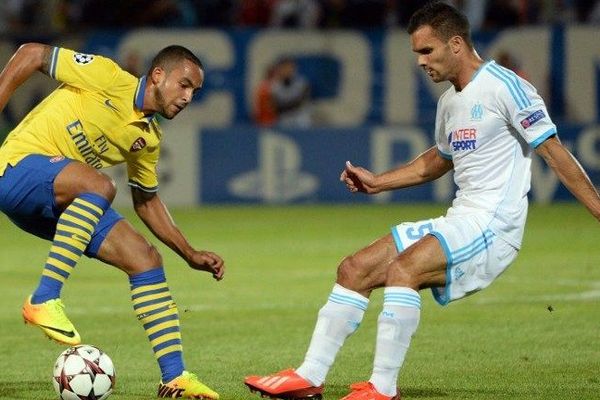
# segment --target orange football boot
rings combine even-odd
[[[22,310],[22,314],[25,322],[38,327],[50,338],[62,344],[73,346],[81,344],[81,338],[79,334],[72,323],[68,318],[64,310],[65,306],[60,299],[52,299],[40,304],[32,304],[30,295],[25,301]]]
[[[400,400],[400,395],[398,394],[392,397],[384,395],[378,392],[373,385],[369,382],[358,382],[350,385],[351,392],[340,400]]]
[[[300,400],[304,399],[317,400],[322,399],[323,385],[316,387],[300,376],[292,369],[287,369],[268,376],[250,376],[245,378],[244,383],[251,391],[259,394],[263,397],[269,397],[273,399],[292,400]]]

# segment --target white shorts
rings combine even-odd
[[[415,222],[403,223],[392,228],[392,232],[397,249],[401,252],[427,234],[435,236],[440,242],[447,259],[446,276],[446,286],[432,288],[433,296],[438,303],[443,305],[476,292],[490,285],[512,262],[518,254],[518,249],[508,243],[486,227],[478,223],[477,217],[459,216],[461,217],[443,217]]]

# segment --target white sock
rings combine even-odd
[[[398,373],[403,363],[412,337],[418,326],[420,315],[420,298],[419,293],[412,289],[404,287],[387,287],[384,292],[384,302],[383,309],[378,319],[378,329],[373,373],[369,381],[374,385],[377,391],[387,396],[396,396]]]
[[[367,298],[336,283],[327,302],[320,310],[311,341],[303,363],[295,372],[316,386],[320,386],[325,380],[327,374],[332,365],[337,354],[347,337],[357,329],[362,319],[369,302]]]

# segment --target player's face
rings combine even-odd
[[[201,88],[204,80],[204,72],[195,64],[185,58],[183,61],[178,63],[169,71],[160,70],[155,89],[155,95],[157,112],[169,120],[173,118],[190,103],[195,92]]]
[[[436,83],[448,80],[452,80],[456,61],[450,45],[440,39],[429,25],[424,25],[412,33],[411,38],[411,43],[413,51],[417,54],[417,63],[429,76]]]

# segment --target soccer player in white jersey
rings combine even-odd
[[[596,219],[600,219],[600,197],[584,171],[558,138],[556,129],[541,98],[529,83],[492,61],[484,62],[473,48],[468,19],[446,3],[434,2],[426,5],[413,15],[408,27],[412,48],[416,55],[418,64],[434,82],[448,81],[453,85],[440,97],[436,116],[435,145],[407,164],[381,174],[376,174],[348,162],[340,178],[351,192],[376,193],[413,186],[434,180],[452,170],[458,190],[451,207],[443,217],[395,226],[391,233],[343,260],[338,268],[337,279],[327,302],[320,310],[310,345],[303,363],[295,370],[289,369],[271,375],[246,377],[245,383],[252,390],[269,397],[287,399],[320,398],[326,376],[344,340],[357,329],[369,302],[369,296],[374,289],[384,287],[384,305],[379,317],[373,371],[369,380],[351,385],[351,392],[342,400],[388,400],[401,398],[397,391],[397,377],[420,318],[420,289],[431,288],[437,302],[444,305],[485,288],[513,262],[521,245],[527,210],[527,193],[530,187],[530,157],[532,149],[543,158],[565,185]]]

